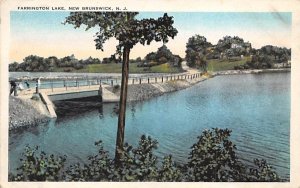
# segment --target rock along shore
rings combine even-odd
[[[49,121],[49,113],[45,106],[39,98],[35,100],[31,99],[26,99],[17,97],[9,96],[9,130],[13,130],[27,127],[37,125],[41,123]],[[141,101],[149,99],[153,97],[159,96],[165,93],[176,91],[190,87],[195,84],[199,82],[204,81],[208,77],[202,76],[203,77],[186,80],[175,80],[162,83],[150,84],[143,84],[129,85],[128,88],[127,102],[137,101]],[[120,89],[115,90],[111,87],[110,89],[114,94],[119,95]]]
[[[203,76],[199,78],[195,78],[191,80],[178,80],[170,81],[162,83],[150,84],[144,84],[130,85],[128,86],[127,101],[129,102],[146,100],[154,97],[162,95],[166,93],[172,92],[184,89],[192,86],[198,83],[207,79],[208,77]],[[117,95],[121,94],[120,93],[120,89],[116,90],[118,91],[112,91]]]
[[[10,96],[9,99],[9,129],[10,131],[15,129],[38,125],[38,124],[49,121],[49,118],[47,114],[46,110],[43,106],[43,104],[38,101],[37,101],[30,99],[21,99],[16,97]]]
[[[251,74],[268,73],[285,72],[289,72],[292,70],[289,68],[281,68],[279,69],[253,69],[237,70],[232,70],[220,71],[212,73],[212,75],[216,76],[221,75],[227,75],[244,74]]]

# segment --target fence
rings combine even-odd
[[[53,80],[42,80],[40,84],[32,80],[29,84],[31,88],[34,87],[38,89],[51,89],[53,92],[55,88],[65,88],[66,91],[70,88],[79,88],[85,86],[92,87],[90,86],[105,84],[113,86],[116,85],[120,85],[121,83],[121,78],[88,78],[86,79],[79,79]],[[197,74],[166,75],[162,76],[148,77],[139,77],[129,78],[128,83],[128,84],[132,85],[139,84],[147,84],[162,83],[170,81],[181,80],[192,80],[198,78],[203,74],[201,73],[195,73]]]

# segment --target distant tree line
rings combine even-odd
[[[257,69],[270,68],[282,66],[290,66],[289,62],[291,59],[291,50],[285,47],[281,47],[269,45],[264,46],[259,49],[253,48],[250,42],[246,42],[241,38],[237,36],[232,37],[230,36],[226,36],[219,40],[217,44],[215,45],[207,41],[205,37],[200,35],[196,35],[189,38],[186,47],[186,54],[185,58],[188,66],[202,69],[203,71],[207,71],[208,60],[215,59],[220,60],[220,64],[224,61],[234,61],[241,60],[243,57],[250,56],[251,60],[246,62],[244,65],[235,66],[234,69]],[[88,64],[99,64],[120,63],[122,62],[121,58],[114,55],[109,56],[111,57],[106,57],[101,61],[97,58],[90,57],[84,60],[79,60],[73,55],[67,56],[60,59],[54,56],[52,56],[45,58],[34,55],[26,56],[21,64],[16,62],[9,64],[9,71],[47,72],[51,72],[57,70],[59,67],[61,71],[68,72],[74,70],[84,69]],[[174,55],[164,44],[155,52],[148,53],[143,59],[140,57],[130,60],[130,63],[136,63],[138,67],[150,67],[162,64],[167,63],[174,67],[181,67],[181,62],[184,60],[178,55]]]
[[[101,60],[97,58],[90,57],[84,60],[83,59],[79,60],[73,55],[67,56],[60,59],[54,56],[52,56],[45,58],[38,56],[34,55],[30,55],[25,57],[22,63],[16,62],[9,64],[9,71],[14,72],[20,72],[24,71],[29,72],[52,72],[58,69],[61,71],[68,72],[85,68],[87,65],[94,64],[103,64],[118,63],[122,63],[122,59],[116,55],[111,55],[110,57],[106,57]],[[152,52],[146,55],[147,56],[143,59],[140,57],[130,60],[130,63],[136,63],[138,67],[150,67],[162,64],[167,63],[174,67],[181,67],[182,58],[178,55],[174,55],[165,45],[161,46],[156,52]]]
[[[238,69],[260,69],[282,67],[290,67],[289,61],[291,60],[291,49],[283,48],[275,46],[269,45],[265,45],[267,46],[264,46],[258,50],[253,49],[253,54],[251,60],[246,62],[244,65],[236,66],[233,68]]]
[[[34,55],[30,55],[26,57],[25,57],[22,63],[18,63],[16,62],[9,64],[9,71],[14,71],[19,72],[23,71],[34,72],[50,72],[54,71],[59,68],[60,68],[64,69],[62,70],[68,72],[74,69],[78,70],[79,69],[85,68],[87,65],[92,64],[100,64],[101,62],[98,58],[94,58],[90,57],[84,60],[79,60],[73,55],[68,56],[61,58],[60,59],[54,56],[51,56],[47,58],[42,57]]]
[[[250,61],[243,65],[235,67],[236,69],[259,68],[271,68],[275,65],[273,64],[286,63],[286,65],[291,58],[291,50],[284,47],[280,47],[269,45],[264,46],[259,49],[253,48],[250,42],[246,42],[241,38],[237,36],[232,37],[230,36],[226,36],[219,40],[216,45],[211,44],[204,36],[196,35],[189,38],[186,47],[186,54],[185,58],[188,66],[200,68],[206,71],[207,65],[207,60],[214,59],[222,60],[233,61],[241,60],[243,57],[248,56],[252,57]]]

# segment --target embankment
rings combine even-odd
[[[251,74],[268,73],[285,72],[289,72],[292,70],[289,68],[282,68],[278,69],[253,69],[237,70],[230,70],[214,72],[211,74],[215,76],[220,75],[227,75],[244,74]]]
[[[28,98],[22,98],[14,97],[10,96],[9,101],[9,130],[12,130],[18,128],[36,125],[49,120],[49,113],[46,107],[38,96],[35,100]],[[177,91],[183,89],[190,87],[195,84],[205,80],[209,77],[202,76],[202,77],[184,80],[171,80],[163,83],[147,84],[143,84],[129,85],[128,88],[127,102],[134,101],[139,101],[146,100],[150,98],[162,95],[165,93]],[[110,89],[115,95],[119,96],[120,88],[116,89],[111,87]]]
[[[37,101],[36,101],[32,99],[22,99],[15,97],[10,96],[9,99],[9,130],[13,130],[14,129],[23,127],[32,126],[45,122],[49,120],[47,109],[45,109],[44,105],[37,98]]]
[[[198,83],[207,79],[209,77],[201,76],[203,77],[186,80],[175,80],[162,83],[149,84],[145,84],[129,85],[128,88],[127,101],[140,101],[150,99],[150,98],[162,95],[166,93],[172,92],[184,89],[192,86],[197,83]],[[113,92],[117,95],[119,95],[120,89],[119,89],[115,91],[112,89],[112,93]]]

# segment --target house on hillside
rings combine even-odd
[[[231,44],[231,48],[235,49],[236,48],[241,48],[243,46],[241,44],[233,43]]]

